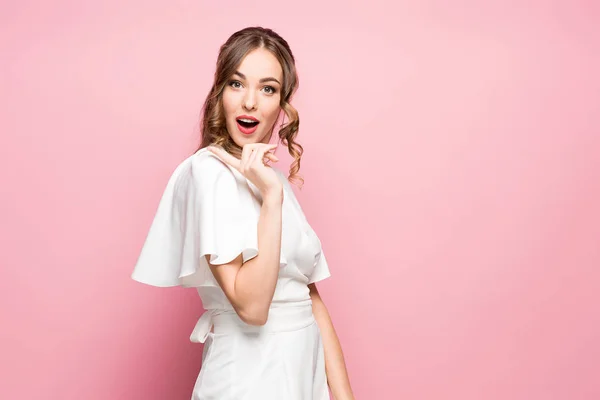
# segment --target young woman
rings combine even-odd
[[[168,183],[132,277],[136,280],[151,285],[196,287],[206,311],[199,320],[191,336],[191,341],[204,343],[202,366],[193,391],[192,399],[273,400],[329,400],[328,385],[337,400],[353,399],[342,351],[330,317],[314,283],[331,276],[319,238],[309,224],[285,175],[270,164],[279,161],[273,152],[277,145],[270,143],[278,118],[284,113],[290,121],[278,131],[279,138],[294,158],[288,179],[296,180],[303,148],[295,142],[299,125],[298,112],[289,104],[298,82],[294,58],[286,41],[270,29],[254,27],[235,32],[220,49],[213,86],[204,104],[200,148],[177,167]]]

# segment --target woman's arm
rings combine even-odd
[[[251,143],[243,146],[241,159],[236,158],[220,147],[210,145],[207,149],[235,169],[258,188],[263,199],[257,227],[258,255],[244,263],[242,254],[229,263],[217,265],[210,264],[210,255],[205,255],[212,273],[241,320],[250,325],[262,325],[266,323],[277,283],[280,265],[282,222],[283,185],[276,170],[265,164],[266,161],[278,161],[277,157],[270,153],[278,144]],[[223,196],[237,196],[237,184],[234,175],[227,175],[231,180]]]
[[[317,290],[315,283],[308,285],[312,302],[313,313],[317,322],[323,341],[325,357],[325,364],[328,383],[333,395],[336,400],[354,400],[354,396],[350,384],[340,343],[334,328],[331,318],[325,305]]]
[[[281,247],[283,190],[279,189],[264,195],[257,228],[258,232],[258,256],[242,264],[242,254],[229,263],[218,265],[209,264],[212,273],[236,312],[243,321],[251,325],[264,325],[267,321],[269,310],[274,294],[278,277]],[[205,257],[210,262],[210,254]]]

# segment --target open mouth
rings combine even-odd
[[[253,119],[247,118],[236,118],[236,119],[238,130],[244,134],[249,135],[255,132],[259,123],[259,121]]]
[[[255,121],[247,119],[240,118],[236,120],[242,127],[247,128],[252,128],[258,125],[259,123],[259,121]]]

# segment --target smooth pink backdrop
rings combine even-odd
[[[294,103],[301,113],[300,142],[306,149],[301,168],[307,185],[297,194],[328,255],[333,277],[319,284],[340,336],[357,399],[547,400],[599,399],[600,272],[600,6],[594,1],[456,1],[282,2],[101,1],[3,1],[0,15],[1,243],[0,399],[188,399],[200,366],[201,346],[189,343],[189,335],[202,309],[195,290],[150,288],[129,278],[166,181],[174,168],[196,146],[199,109],[211,83],[218,47],[234,31],[253,24],[272,27],[288,40],[298,60],[301,88]],[[281,161],[285,171],[291,158]]]

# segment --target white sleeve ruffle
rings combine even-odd
[[[132,275],[134,280],[151,285],[164,287],[181,285],[187,287],[218,286],[204,255],[210,255],[210,264],[217,265],[228,263],[242,253],[243,263],[258,255],[257,226],[261,208],[245,178],[238,172],[228,166],[212,153],[205,151],[190,157],[177,167],[169,181],[159,204],[158,209]],[[286,265],[287,261],[281,255],[280,266]]]

